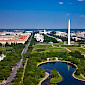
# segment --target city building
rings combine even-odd
[[[39,34],[50,34],[52,32],[50,31],[46,31],[45,29],[43,30],[39,30]]]
[[[67,33],[66,32],[56,31],[56,36],[60,36],[65,37],[67,36]]]
[[[85,31],[83,32],[77,32],[77,37],[85,38],[84,34],[85,36]]]
[[[18,43],[16,44],[20,43],[24,44],[25,42],[25,40],[26,42],[30,35],[29,33],[17,32],[0,32],[0,43],[4,45],[7,43],[11,45],[11,43],[16,43],[14,44]]]
[[[74,41],[83,40],[83,39],[77,37],[73,37],[71,38],[76,40]]]
[[[37,41],[42,42],[44,41],[44,36],[38,33],[34,35],[34,39],[35,37]]]

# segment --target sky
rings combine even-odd
[[[67,29],[68,25],[68,21],[70,18],[71,22],[71,29],[85,29],[85,0],[0,0],[0,28],[3,29]]]

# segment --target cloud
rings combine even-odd
[[[68,16],[71,14],[66,14]]]
[[[80,15],[80,17],[85,17],[85,15]]]
[[[59,2],[59,4],[63,4],[63,2]]]
[[[80,2],[85,0],[78,0],[76,1],[80,1]]]

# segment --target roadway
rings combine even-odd
[[[15,76],[15,74],[16,74],[18,69],[22,66],[23,56],[24,52],[25,54],[26,52],[27,51],[31,41],[33,36],[33,34],[32,34],[30,39],[28,43],[28,45],[27,43],[21,54],[22,57],[20,61],[16,63],[16,65],[11,69],[13,69],[10,75],[7,80],[7,81],[1,83],[3,84],[0,84],[1,85],[7,85],[11,84],[11,82]]]

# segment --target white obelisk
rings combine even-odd
[[[70,45],[70,20],[69,18],[68,25],[68,45]]]

